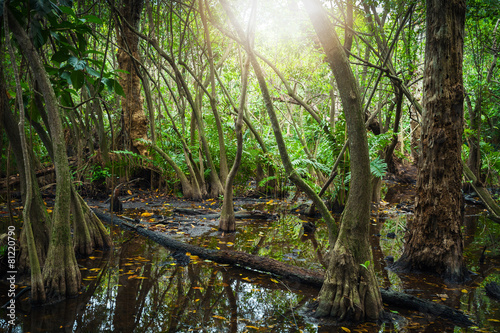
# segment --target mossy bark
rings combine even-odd
[[[26,191],[25,198],[25,203],[23,211],[24,230],[31,273],[31,300],[32,304],[37,304],[44,303],[46,299],[42,276],[41,269],[34,237],[31,219],[32,205],[35,195],[33,191],[33,173],[31,170],[31,158],[28,149],[28,145],[26,140],[24,127],[25,121],[25,111],[22,96],[22,89],[14,51],[11,44],[8,23],[7,3],[5,2],[3,5],[5,40],[13,66],[13,70],[16,84],[16,93],[19,106],[19,120],[18,127],[25,170],[25,187]],[[2,70],[2,77],[3,75],[3,67]]]
[[[17,126],[13,116],[10,110],[10,106],[5,94],[0,94],[0,122],[5,130],[8,139],[11,144],[20,178],[21,193],[23,194],[23,201],[26,200],[27,187],[26,182],[26,176],[28,172],[31,174],[32,198],[32,203],[29,212],[33,233],[36,237],[36,246],[38,259],[42,267],[45,260],[49,243],[49,234],[50,220],[45,207],[34,171],[30,168],[26,168],[23,153],[21,142],[20,133],[16,130]],[[26,237],[26,228],[23,228],[20,235],[20,246],[17,270],[20,274],[27,273],[30,267],[28,251],[28,245]],[[6,91],[5,81],[2,67],[0,65],[0,91]]]
[[[19,24],[14,16],[9,11],[9,26],[16,39],[22,53],[27,58],[28,63],[44,97],[53,149],[57,185],[50,242],[47,257],[43,271],[43,276],[47,295],[59,298],[77,296],[80,287],[81,277],[76,260],[71,236],[70,223],[70,211],[71,179],[62,125],[55,94],[40,57],[26,32]]]
[[[369,238],[371,186],[371,178],[368,146],[359,90],[358,85],[351,68],[343,47],[327,14],[319,0],[307,0],[305,6],[326,55],[326,59],[335,77],[339,91],[345,115],[349,140],[351,179],[348,199],[341,220],[340,231],[334,246],[330,243],[329,264],[325,280],[319,295],[319,304],[315,314],[319,317],[324,316],[331,316],[340,321],[354,321],[379,320],[383,312],[382,300],[373,269],[373,258]]]
[[[108,232],[86,203],[73,186],[71,188],[71,208],[73,216],[74,233],[73,237],[75,252],[76,255],[83,256],[88,256],[96,249],[103,249],[111,247],[112,243]]]

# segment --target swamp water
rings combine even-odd
[[[386,307],[386,311],[398,312],[406,320],[393,324],[374,325],[369,323],[356,326],[327,326],[300,315],[304,305],[315,300],[318,290],[306,285],[282,281],[277,277],[253,271],[210,262],[189,254],[172,251],[142,237],[113,227],[112,233],[114,247],[108,251],[97,251],[89,258],[79,260],[84,287],[80,296],[51,306],[31,308],[24,295],[17,303],[15,326],[8,325],[5,310],[0,310],[0,331],[11,332],[418,332],[500,332],[500,302],[489,299],[484,293],[484,285],[491,281],[500,281],[500,226],[469,210],[464,229],[468,268],[476,274],[468,284],[459,286],[447,286],[437,278],[421,275],[398,275],[385,269],[387,256],[398,258],[406,215],[388,205],[372,217],[372,241],[375,267],[380,285],[454,307],[466,312],[478,326],[468,329],[457,327],[443,319],[429,317],[421,313]],[[295,215],[279,214],[280,218],[273,221],[239,221],[236,234],[223,236],[214,231],[205,236],[193,238],[184,234],[174,234],[177,239],[208,248],[235,249],[284,261],[294,265],[312,269],[321,269],[326,246],[327,234],[325,226],[319,221],[315,234],[303,235],[302,221]],[[8,301],[6,285],[0,284],[0,301],[2,305]],[[481,265],[478,259],[485,245],[486,259]],[[138,213],[128,210],[130,216]]]

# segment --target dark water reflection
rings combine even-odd
[[[269,275],[203,260],[189,254],[178,254],[134,234],[118,230],[113,230],[114,248],[105,252],[96,251],[90,258],[80,260],[84,288],[80,296],[51,306],[32,308],[26,301],[17,307],[16,327],[8,326],[1,311],[0,331],[13,332],[273,332],[348,332],[417,332],[500,332],[500,304],[485,296],[483,288],[487,281],[499,280],[498,240],[500,228],[471,214],[465,225],[468,267],[477,274],[466,286],[448,286],[438,279],[426,276],[399,276],[385,269],[387,255],[398,256],[405,217],[388,213],[382,218],[374,217],[372,223],[372,241],[379,284],[461,309],[470,315],[480,328],[464,330],[444,321],[400,309],[386,309],[398,312],[407,318],[406,322],[382,325],[368,324],[348,328],[323,326],[309,320],[299,313],[302,306],[316,297],[319,290],[301,284],[284,281]],[[321,269],[328,232],[320,225],[315,235],[305,235],[300,231],[301,220],[293,216],[285,216],[275,222],[241,222],[237,234],[190,239],[185,236],[178,236],[183,240],[208,248],[236,249],[273,258],[311,269]],[[478,264],[478,256],[483,246],[489,246],[484,264]],[[5,289],[0,289],[0,304],[7,302]],[[396,239],[385,237],[389,232],[396,232]]]

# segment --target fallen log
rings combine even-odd
[[[499,301],[500,301],[500,284],[499,284],[496,282],[489,282],[485,287],[486,294],[491,298],[496,300]]]
[[[496,222],[500,223],[500,207],[492,197],[487,188],[485,188],[478,182],[476,177],[467,165],[463,163],[463,172],[473,188],[481,199],[483,204],[487,209],[490,214],[490,218]]]
[[[324,279],[324,273],[321,271],[314,271],[287,264],[270,258],[258,256],[239,251],[221,250],[208,249],[179,241],[167,236],[162,233],[149,230],[142,225],[131,223],[97,209],[93,209],[94,213],[105,223],[117,225],[124,229],[131,230],[150,239],[167,248],[188,252],[201,258],[211,260],[215,262],[239,266],[273,274],[289,280],[295,281],[319,288],[322,286]],[[475,325],[463,312],[447,306],[426,300],[407,294],[384,289],[380,289],[383,302],[388,305],[417,311],[439,317],[445,318],[451,320],[454,324],[464,327]]]
[[[18,175],[13,175],[8,178],[3,178],[5,179],[0,180],[0,188],[6,188],[8,184],[8,186],[15,186],[19,184],[20,182],[20,176]],[[51,166],[35,171],[36,178],[40,177],[54,173],[55,173],[55,168],[54,166]],[[72,166],[76,165],[76,161],[77,162],[75,158],[70,158],[69,161],[69,165]]]

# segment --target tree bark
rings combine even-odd
[[[66,151],[66,146],[55,94],[40,57],[26,32],[19,24],[14,16],[9,11],[9,26],[22,52],[27,59],[36,80],[44,97],[47,111],[54,156],[54,162],[56,170],[56,181],[57,185],[55,202],[53,214],[52,232],[47,257],[43,271],[44,281],[47,295],[56,298],[72,297],[77,295],[81,284],[81,275],[76,260],[72,242],[70,226],[70,209],[71,183],[71,178]]]
[[[324,316],[331,316],[340,321],[355,321],[376,320],[380,319],[383,313],[382,301],[375,277],[373,266],[373,257],[369,240],[370,205],[371,193],[370,181],[371,177],[368,147],[359,89],[344,49],[327,14],[319,0],[310,0],[305,2],[305,6],[326,55],[326,59],[335,77],[341,98],[346,120],[349,139],[351,174],[351,179],[348,199],[341,220],[341,227],[335,245],[331,244],[329,265],[326,274],[324,283],[319,295],[319,304],[315,314],[319,317]]]
[[[117,53],[117,58],[119,69],[125,71],[120,73],[119,81],[124,90],[126,96],[121,99],[124,130],[125,130],[128,136],[128,149],[141,155],[147,155],[147,146],[137,139],[147,139],[147,118],[143,109],[143,98],[141,92],[141,85],[140,76],[138,72],[138,66],[134,64],[134,58],[139,59],[139,37],[129,28],[129,24],[137,29],[139,25],[140,17],[144,4],[143,0],[123,0],[122,17],[128,24],[121,24],[120,35],[117,39],[118,44],[120,48]]]
[[[22,194],[26,194],[26,176],[28,172],[32,179],[31,183],[33,187],[32,191],[33,195],[33,202],[31,206],[30,218],[32,222],[33,233],[36,237],[37,254],[41,267],[44,264],[49,244],[49,224],[50,219],[47,213],[41,194],[37,179],[33,168],[26,168],[22,151],[20,135],[16,128],[16,123],[10,109],[6,94],[0,93],[0,122],[4,128],[8,139],[11,145],[16,161],[19,177],[17,177],[21,183],[20,185]],[[30,266],[28,252],[28,246],[26,236],[26,228],[23,228],[20,237],[20,247],[18,261],[18,272],[22,274],[28,271]],[[4,74],[0,65],[0,91],[6,92]]]
[[[461,153],[463,126],[463,112],[464,92],[462,74],[464,28],[465,16],[465,0],[442,1],[430,0],[427,3],[427,35],[424,77],[424,93],[423,102],[424,110],[422,117],[421,155],[419,159],[415,216],[408,224],[408,230],[403,254],[395,264],[395,268],[402,271],[425,272],[439,275],[452,282],[462,282],[467,279],[468,273],[463,260],[463,243],[461,227],[463,221],[462,204],[462,170]]]
[[[31,216],[31,207],[34,201],[36,194],[32,191],[39,188],[33,185],[33,179],[31,169],[31,158],[28,150],[28,146],[25,135],[25,112],[21,84],[15,56],[10,39],[10,34],[8,26],[8,21],[7,2],[4,2],[3,7],[4,24],[5,40],[13,68],[16,86],[16,94],[19,107],[19,119],[18,128],[21,141],[22,154],[24,159],[26,192],[25,199],[25,204],[23,210],[23,216],[26,242],[31,274],[31,300],[32,304],[40,304],[45,302],[46,298],[41,268],[34,237]],[[3,67],[1,71],[3,75]]]
[[[226,180],[225,191],[221,213],[219,228],[222,231],[232,232],[236,231],[235,215],[233,201],[233,183],[241,163],[241,161],[243,150],[243,136],[242,132],[243,120],[243,115],[246,104],[246,97],[248,80],[248,76],[250,61],[248,56],[243,67],[242,80],[241,78],[242,84],[240,95],[240,99],[237,118],[235,124],[235,132],[237,139],[237,150],[234,162]]]

